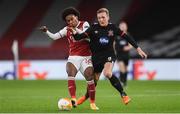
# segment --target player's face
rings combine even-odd
[[[127,24],[123,22],[124,23],[120,23],[119,26],[120,30],[125,31],[123,32],[127,32],[128,26],[127,28]]]
[[[71,14],[67,16],[66,15],[66,19],[65,17],[67,25],[71,27],[76,27],[78,24],[78,17],[72,14]]]
[[[102,13],[98,13],[97,16],[98,21],[101,27],[102,26],[107,26],[109,21],[109,17],[106,12],[100,12]]]

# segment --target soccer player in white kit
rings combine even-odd
[[[66,22],[67,26],[66,26],[58,32],[54,34],[50,32],[46,26],[44,26],[40,27],[40,30],[46,33],[51,39],[56,40],[65,37],[68,39],[69,45],[69,55],[68,60],[66,65],[66,69],[68,76],[68,86],[69,94],[70,94],[73,107],[75,107],[77,106],[76,95],[76,90],[75,77],[78,71],[80,71],[83,75],[85,78],[87,82],[87,86],[90,98],[90,107],[92,110],[96,110],[100,109],[96,106],[95,101],[95,88],[93,72],[93,68],[91,58],[91,53],[89,43],[89,41],[85,39],[78,41],[74,40],[71,29],[68,28],[71,27],[76,28],[76,29],[79,33],[83,32],[89,28],[89,26],[88,22],[84,21],[79,21],[79,18],[80,14],[75,8],[71,7],[68,8],[66,8],[62,13],[62,17],[65,22]]]

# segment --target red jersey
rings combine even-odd
[[[77,41],[74,39],[71,31],[67,29],[67,26],[65,27],[61,30],[59,32],[60,38],[64,37],[65,36],[67,37],[69,44],[69,55],[72,56],[91,56],[91,52],[89,44],[89,41],[86,39],[82,39],[84,40]],[[77,28],[83,32],[88,28],[89,28],[89,26],[88,22],[79,21],[79,22],[76,28]]]

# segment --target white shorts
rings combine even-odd
[[[72,63],[76,68],[78,72],[79,71],[83,74],[85,73],[83,72],[87,69],[86,68],[90,67],[94,67],[92,65],[91,56],[69,56],[68,59],[67,63],[68,62]]]

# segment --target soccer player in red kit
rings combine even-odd
[[[44,26],[40,27],[40,30],[46,33],[50,38],[54,40],[59,39],[65,37],[68,39],[69,45],[69,55],[68,60],[66,65],[66,69],[68,76],[68,86],[69,94],[70,94],[73,107],[75,107],[77,106],[76,95],[76,90],[75,77],[78,71],[80,71],[86,79],[87,83],[88,92],[90,97],[90,107],[92,110],[96,110],[100,109],[96,106],[95,101],[95,87],[93,75],[93,69],[91,59],[91,53],[89,45],[89,41],[86,39],[85,39],[78,41],[74,40],[71,29],[69,29],[69,27],[76,28],[79,33],[81,33],[88,29],[90,27],[89,26],[88,22],[80,21],[79,20],[80,13],[75,8],[71,7],[67,8],[63,11],[62,16],[63,20],[66,22],[67,26],[66,26],[58,32],[54,34],[50,32],[46,26]]]

